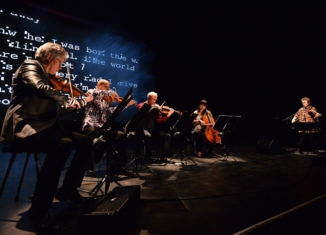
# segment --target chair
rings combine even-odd
[[[16,146],[10,145],[9,146],[5,146],[2,148],[2,152],[5,153],[11,153],[11,156],[9,164],[4,178],[1,186],[0,193],[0,199],[6,184],[9,175],[13,164],[16,158],[17,154],[22,154],[26,153],[26,157],[22,173],[20,179],[15,198],[15,201],[19,201],[19,196],[24,177],[28,162],[31,154],[35,155],[34,156],[34,160],[36,165],[36,174],[38,179],[38,177],[40,169],[40,166],[38,152],[34,152],[24,149],[22,149]]]

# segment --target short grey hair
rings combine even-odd
[[[149,92],[147,96],[147,98],[151,97],[152,96],[156,96],[157,98],[158,94],[157,93],[152,91],[153,92]]]
[[[44,44],[37,49],[35,55],[35,59],[39,61],[44,64],[48,64],[49,62],[48,58],[50,54],[50,58],[57,58],[62,56],[66,57],[67,60],[69,57],[68,53],[61,45],[49,42],[48,42]]]

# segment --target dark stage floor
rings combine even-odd
[[[228,157],[225,161],[221,161],[216,158],[197,158],[190,155],[196,164],[191,161],[182,161],[177,157],[173,159],[176,164],[153,164],[147,165],[155,174],[145,168],[137,174],[122,173],[117,180],[123,186],[118,189],[115,181],[110,184],[109,194],[101,200],[105,201],[98,207],[104,207],[104,211],[115,212],[109,215],[99,215],[95,213],[98,209],[91,209],[87,206],[75,207],[70,202],[59,202],[55,200],[50,212],[64,227],[58,234],[128,234],[132,235],[205,234],[326,234],[326,201],[325,197],[326,189],[326,157],[322,152],[318,155],[300,155],[290,151],[284,154],[274,155],[270,154],[264,155],[255,151],[255,147],[233,147],[228,148],[233,157]],[[19,155],[15,163],[0,201],[0,234],[13,234],[18,235],[35,234],[27,219],[27,211],[30,206],[29,196],[33,193],[36,179],[34,162],[32,157],[29,162],[19,201],[15,203],[14,199],[25,156]],[[97,177],[85,177],[81,190],[90,191],[105,174],[103,159],[98,166]],[[9,154],[1,154],[0,177],[2,182],[10,158]],[[91,197],[87,192],[81,191],[84,196]],[[140,186],[140,199],[136,191]],[[118,193],[112,196],[113,192]]]

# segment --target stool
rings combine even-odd
[[[3,153],[12,153],[11,156],[10,160],[4,179],[1,186],[0,193],[0,199],[2,194],[2,193],[6,184],[8,177],[17,154],[21,154],[26,153],[26,159],[24,165],[24,166],[20,179],[15,198],[15,201],[18,201],[20,192],[24,177],[30,155],[33,153],[34,157],[34,160],[36,164],[36,174],[38,179],[38,177],[40,169],[40,166],[38,152],[34,152],[21,149],[20,149],[15,146],[5,146],[1,149]]]

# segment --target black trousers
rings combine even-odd
[[[92,127],[88,127],[83,130],[83,133],[87,134],[92,139],[97,138],[102,135],[106,140],[107,141],[103,143],[94,150],[94,161],[91,160],[88,165],[89,170],[94,168],[94,163],[98,163],[102,158],[105,152],[110,151],[114,151],[117,153],[116,158],[116,163],[123,165],[126,164],[127,160],[126,151],[126,136],[124,132],[118,130],[112,129],[107,132],[105,132],[97,133],[98,130],[96,130]],[[108,153],[106,154],[110,154],[112,153]]]
[[[109,137],[109,140],[107,144],[108,149],[110,152],[110,148],[111,149],[116,152],[116,157],[115,161],[117,164],[124,165],[127,163],[126,148],[126,136],[124,132],[115,130],[114,132],[114,136]],[[109,154],[111,153],[106,153]]]
[[[319,133],[308,133],[303,132],[299,133],[299,152],[301,152],[304,150],[308,151],[309,152],[313,152],[317,151],[317,142],[316,138],[318,134]]]
[[[212,153],[214,146],[211,142],[207,141],[205,134],[205,132],[201,131],[194,131],[193,134],[193,138],[196,144],[196,147],[197,153],[203,151],[205,146],[207,147],[207,151]]]
[[[169,154],[171,141],[171,135],[163,131],[157,130],[158,129],[148,130],[144,129],[140,134],[140,135],[144,140],[145,144],[146,154],[147,157],[151,157],[152,153],[152,146],[154,142],[154,139],[160,140],[163,145],[163,153],[168,154]]]
[[[35,150],[39,150],[47,153],[46,157],[42,165],[39,176],[32,199],[32,206],[34,211],[45,212],[50,208],[54,197],[56,193],[58,184],[60,179],[61,173],[73,149],[77,149],[72,159],[64,178],[63,183],[65,186],[72,187],[80,187],[82,182],[87,163],[92,156],[92,152],[91,139],[86,135],[77,133],[67,132],[58,125],[56,125],[41,132],[26,138],[17,140],[17,144],[23,145]]]

